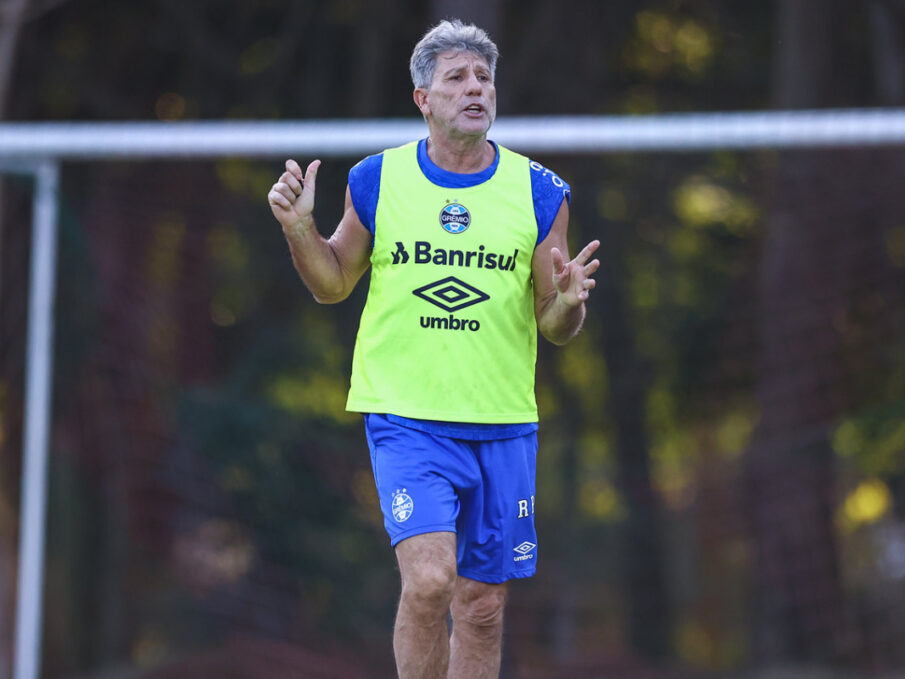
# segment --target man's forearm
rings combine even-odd
[[[294,266],[306,286],[319,303],[336,303],[348,297],[341,265],[329,241],[321,236],[316,227],[313,217],[308,216],[291,227],[284,227],[283,232],[289,246]]]
[[[538,319],[538,326],[544,337],[552,343],[558,345],[564,345],[569,341],[581,330],[586,314],[586,308],[583,302],[575,306],[570,306],[564,303],[559,295],[552,299]]]

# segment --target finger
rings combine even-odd
[[[560,275],[565,267],[563,255],[559,249],[553,246],[550,251],[552,260],[554,275]]]
[[[303,181],[303,174],[301,169],[297,162],[292,159],[286,160],[285,167],[286,171],[296,177],[299,181]]]
[[[597,249],[600,244],[599,240],[594,240],[587,244],[572,261],[583,265]]]
[[[276,207],[280,207],[284,209],[291,209],[291,202],[284,196],[276,190],[272,190],[268,195],[268,201],[271,206]]]
[[[583,281],[583,285],[584,289],[588,290],[592,289],[596,287],[596,281],[593,279],[587,279]]]
[[[292,204],[298,197],[296,193],[286,184],[282,182],[279,182],[273,186],[272,191],[284,197]]]
[[[279,182],[288,186],[293,192],[297,196],[301,194],[303,186],[295,176],[289,172],[286,172],[280,177]]]
[[[596,272],[601,264],[596,258],[583,267],[583,272],[585,276],[589,276]]]

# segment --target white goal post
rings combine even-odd
[[[40,667],[47,477],[52,381],[53,313],[56,270],[57,200],[60,164],[69,161],[199,160],[231,156],[264,158],[361,156],[425,136],[423,121],[407,120],[363,120],[203,122],[0,123],[0,173],[27,174],[35,178],[27,337],[23,443],[23,471],[21,496],[15,642],[14,679],[38,679]],[[505,117],[493,125],[492,139],[521,153],[603,154],[617,152],[687,152],[720,149],[746,150],[905,145],[905,109],[855,109],[619,116]]]

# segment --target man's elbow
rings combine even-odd
[[[564,332],[561,330],[553,331],[549,330],[545,331],[542,327],[541,333],[547,341],[557,346],[563,346],[569,343],[577,334],[578,330]]]
[[[354,285],[348,281],[339,277],[328,278],[311,275],[305,275],[301,270],[297,270],[302,283],[318,304],[334,304],[343,301],[350,295]]]
[[[332,285],[314,284],[303,279],[303,282],[316,302],[323,305],[333,304],[344,301],[349,295],[352,290],[343,285],[334,284]]]
[[[347,298],[349,293],[348,292],[332,293],[311,291],[312,296],[318,304],[326,305],[339,303]]]

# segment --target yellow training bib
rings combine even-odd
[[[500,146],[497,170],[488,180],[474,187],[450,189],[433,184],[419,169],[416,142],[384,152],[376,213],[370,287],[355,347],[348,411],[390,413],[408,418],[477,423],[521,423],[537,421],[534,385],[537,333],[534,312],[531,263],[538,232],[532,197],[529,160]]]

